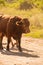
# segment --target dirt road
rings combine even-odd
[[[43,65],[43,39],[38,39],[29,37],[25,38],[27,37],[22,37],[21,42],[22,50],[24,51],[20,52],[19,52],[17,48],[15,46],[12,50],[10,47],[10,52],[9,52],[5,50],[1,51],[0,49],[0,65]]]

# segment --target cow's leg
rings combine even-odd
[[[14,48],[14,46],[18,43],[14,43],[14,45],[12,41],[12,48]]]
[[[14,45],[11,37],[11,42],[10,40],[12,47],[13,49],[15,45],[15,43]]]
[[[0,48],[2,51],[3,48],[2,43],[3,35],[1,33],[0,38]]]
[[[22,52],[21,45],[20,41],[21,43],[21,39],[18,39],[17,41],[17,45],[16,45],[20,52]]]
[[[17,46],[17,42],[15,42],[13,43],[12,37],[11,40],[11,44],[13,49],[16,44]]]
[[[8,39],[7,50],[8,52],[9,50],[9,45],[11,40],[10,36]]]

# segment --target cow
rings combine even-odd
[[[3,49],[2,43],[2,39],[4,35],[6,35],[8,39],[7,48],[8,52],[9,50],[9,45],[11,41],[12,43],[11,37],[13,37],[16,41],[17,45],[17,49],[18,47],[19,51],[22,51],[21,46],[21,41],[22,33],[29,33],[30,32],[29,25],[30,27],[30,23],[27,18],[23,18],[23,19],[17,16],[12,17],[0,16],[1,17],[0,20],[0,49]]]

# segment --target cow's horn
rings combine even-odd
[[[18,21],[17,20],[16,25],[19,25]]]

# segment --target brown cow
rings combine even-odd
[[[21,18],[17,16],[13,17],[10,17],[2,16],[0,20],[0,38],[1,40],[0,45],[0,49],[3,49],[2,43],[2,39],[4,35],[6,35],[8,39],[7,49],[9,52],[9,46],[10,40],[12,43],[11,38],[12,37],[16,40],[17,46],[20,52],[21,50],[21,46],[20,45],[22,33],[29,33],[30,31],[29,27],[30,23],[27,18],[21,19]]]

